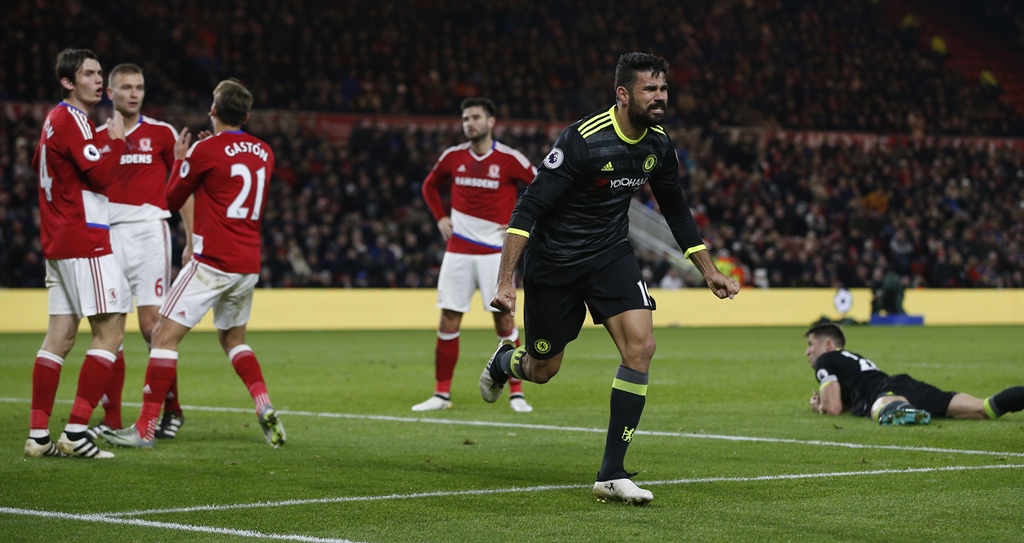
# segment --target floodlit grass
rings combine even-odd
[[[182,345],[179,372],[186,422],[177,439],[159,442],[154,450],[112,449],[118,457],[109,461],[22,458],[31,394],[31,365],[42,335],[0,335],[0,428],[5,436],[0,457],[0,541],[250,541],[258,538],[291,541],[416,542],[541,541],[545,542],[666,541],[1020,541],[1024,524],[1024,414],[1012,414],[993,422],[939,420],[925,427],[883,428],[864,419],[812,415],[806,402],[816,385],[803,353],[802,328],[660,329],[646,411],[627,458],[627,468],[641,471],[635,479],[655,493],[655,502],[644,508],[594,502],[589,490],[602,456],[610,384],[619,357],[605,331],[588,329],[570,346],[560,374],[547,386],[525,385],[534,413],[515,414],[506,403],[484,404],[477,390],[477,376],[497,340],[487,331],[464,331],[451,411],[419,414],[408,408],[432,394],[434,332],[252,333],[249,337],[288,432],[288,445],[276,451],[265,445],[249,396],[211,334],[191,334]],[[1019,327],[911,328],[848,327],[849,346],[891,373],[906,372],[939,386],[983,396],[1024,381],[1024,344]],[[55,436],[64,428],[87,340],[84,335],[66,362],[50,429]],[[137,415],[145,364],[144,343],[136,334],[127,339],[126,423]]]

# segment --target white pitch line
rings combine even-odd
[[[359,543],[351,540],[331,538],[324,538],[293,534],[280,534],[266,533],[249,530],[241,530],[206,526],[150,521],[135,519],[115,518],[111,516],[96,514],[75,514],[4,507],[0,507],[0,513],[61,519],[136,526],[201,533],[227,535],[259,539],[290,541],[309,543]]]
[[[637,430],[634,435],[720,440],[739,442],[754,442],[822,446],[856,449],[887,450],[1012,457],[1024,457],[1024,452],[990,451],[890,445],[878,445],[814,440],[709,434],[644,430]],[[391,422],[437,424],[444,425],[543,430],[605,434],[607,430],[603,428],[594,428],[533,424],[450,419],[351,414],[324,412],[278,410],[278,414],[354,420],[369,420]],[[183,409],[209,412],[252,413],[252,408],[197,406],[185,405]],[[0,402],[11,402],[26,403],[30,400],[14,398],[0,398]],[[140,407],[142,404],[125,402],[125,406]],[[68,400],[58,400],[64,403],[72,403]]]
[[[384,495],[301,499],[221,505],[211,505],[105,513],[94,516],[110,518],[163,514],[262,508],[271,508],[298,505],[344,503],[443,497],[456,497],[538,492],[556,490],[590,489],[592,484],[573,484],[571,485],[550,485],[527,487],[513,487],[493,489],[467,490]],[[712,477],[649,481],[640,482],[643,486],[693,484],[720,482],[753,482],[896,474],[906,474],[1001,469],[1023,469],[1024,464],[978,466],[957,466],[857,471],[773,475],[745,477]]]

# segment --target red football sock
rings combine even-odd
[[[516,348],[521,345],[518,328],[513,328],[510,332],[506,333],[499,332],[499,337],[501,341],[507,339],[513,341],[514,341]],[[511,375],[508,382],[510,395],[515,394],[522,394],[522,381]]]
[[[166,397],[164,405],[164,411],[180,415],[182,414],[182,410],[179,399],[178,392],[178,380],[176,376]]]
[[[269,396],[259,363],[254,353],[248,345],[243,344],[237,346],[230,351],[229,357],[236,372],[243,381],[255,403],[257,414],[264,405],[270,404]]]
[[[90,417],[102,396],[113,371],[113,365],[117,355],[108,351],[97,349],[91,349],[86,352],[86,356],[79,376],[77,392],[68,421],[69,425],[75,424],[88,425]]]
[[[32,399],[30,415],[30,430],[47,430],[59,382],[63,362],[63,358],[46,351],[39,350],[33,367],[32,384]]]
[[[118,429],[123,427],[122,418],[122,395],[125,376],[125,365],[123,348],[118,350],[115,360],[112,367],[112,373],[105,389],[103,402],[104,414],[103,424],[112,429]]]
[[[436,382],[435,389],[436,394],[450,395],[451,385],[455,367],[459,356],[459,338],[460,332],[446,332],[438,330],[437,334],[438,338],[436,343],[435,352],[435,378]]]
[[[176,370],[178,355],[176,351],[165,349],[152,349],[146,372],[145,384],[143,392],[143,404],[136,425],[136,429],[141,437],[147,440],[153,440],[162,405],[169,389],[176,378]]]

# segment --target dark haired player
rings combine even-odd
[[[982,420],[995,419],[1006,413],[1024,410],[1024,386],[1011,387],[983,400],[966,393],[948,392],[904,374],[890,376],[882,371],[869,359],[845,349],[845,337],[840,327],[833,323],[822,323],[812,327],[804,334],[807,339],[806,355],[819,384],[810,401],[811,409],[816,413],[827,415],[841,415],[845,410],[856,416],[869,416],[883,425],[927,424],[933,416]]]
[[[435,352],[435,395],[412,407],[413,412],[451,409],[451,384],[459,353],[459,340],[462,317],[469,310],[473,293],[479,289],[486,309],[492,312],[499,341],[507,339],[519,346],[519,335],[513,316],[489,305],[498,271],[501,248],[509,218],[517,200],[519,187],[532,181],[537,171],[520,152],[493,139],[496,109],[491,99],[467,98],[461,103],[463,131],[468,141],[445,150],[422,184],[422,194],[437,222],[438,229],[447,243],[438,279],[437,307],[441,309]],[[510,405],[515,412],[529,412],[533,409],[524,399],[519,379],[510,381]],[[451,213],[445,211],[440,192],[441,187],[451,188]]]
[[[592,491],[600,501],[622,501],[643,506],[654,498],[650,491],[637,487],[624,467],[624,457],[642,415],[648,384],[648,370],[655,351],[652,312],[655,308],[627,237],[629,206],[635,192],[649,183],[677,243],[701,272],[710,288],[718,298],[732,298],[739,292],[739,284],[717,270],[699,234],[678,181],[678,162],[674,148],[660,124],[665,117],[668,98],[667,63],[662,58],[640,52],[620,56],[615,74],[615,106],[592,114],[563,130],[512,215],[502,253],[498,282],[492,305],[514,314],[516,299],[513,270],[525,250],[525,345],[520,347],[503,340],[481,374],[480,387],[484,401],[495,402],[509,376],[541,384],[549,381],[559,370],[567,344],[576,338],[588,312],[608,330],[622,358],[612,384],[609,424],[604,457]]]

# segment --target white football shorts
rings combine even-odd
[[[111,242],[114,253],[126,276],[137,306],[162,306],[165,293],[170,285],[171,261],[171,243],[169,226],[163,219],[153,221],[131,222],[112,225],[110,229]]]
[[[224,272],[192,259],[182,268],[174,282],[160,310],[162,316],[190,328],[195,327],[212,307],[214,314],[214,325],[219,330],[226,330],[247,324],[251,313],[253,292],[259,278],[259,274],[244,274]]]
[[[437,308],[464,313],[469,312],[472,296],[476,290],[480,289],[484,310],[491,312],[499,312],[489,305],[495,290],[501,255],[497,253],[484,255],[475,255],[446,252],[443,258],[438,279]]]
[[[46,284],[48,291],[48,307],[49,315],[73,315],[80,318],[103,314],[128,313],[131,309],[131,295],[128,283],[114,255],[110,254],[98,257],[46,260]]]

